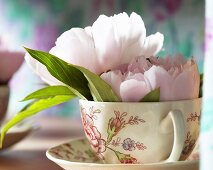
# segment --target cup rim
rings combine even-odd
[[[145,105],[143,104],[149,105],[164,104],[171,104],[186,103],[196,102],[200,102],[202,101],[202,97],[198,98],[190,99],[179,100],[169,101],[151,102],[106,102],[94,101],[82,99],[79,99],[79,103],[85,102],[90,103],[103,104],[107,105],[105,104],[116,105],[118,104],[123,105],[127,105],[131,104],[132,106],[132,104],[139,105]]]

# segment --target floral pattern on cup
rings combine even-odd
[[[126,138],[128,139],[125,139],[122,145],[124,150],[129,150],[130,151],[135,150],[135,141],[130,139],[131,138]]]
[[[147,122],[143,119],[136,116],[135,117],[131,116],[128,119],[128,113],[126,112],[122,112],[115,110],[114,113],[115,117],[111,117],[109,120],[108,124],[108,128],[106,130],[107,134],[107,139],[103,139],[101,134],[98,130],[96,126],[95,127],[93,119],[97,120],[97,118],[96,114],[100,114],[102,110],[98,109],[94,109],[94,107],[90,107],[89,109],[89,113],[86,112],[86,109],[81,106],[82,121],[83,123],[85,134],[90,143],[92,148],[100,159],[104,160],[104,158],[103,154],[107,149],[113,151],[120,163],[128,164],[132,164],[141,163],[137,159],[133,157],[129,154],[125,154],[115,149],[114,148],[122,145],[123,150],[127,150],[131,152],[132,151],[136,149],[140,150],[144,151],[143,150],[147,149],[147,148],[144,144],[137,141],[138,142],[136,142],[130,138],[127,138],[123,140],[119,137],[116,138],[118,139],[114,139],[122,129],[124,129],[126,126],[137,125],[140,123],[144,123]],[[113,149],[111,146],[115,146]]]
[[[187,117],[187,122],[188,122],[192,121],[190,122],[195,121],[197,120],[200,121],[200,113],[199,115],[196,111],[195,113],[190,113],[188,119]]]
[[[197,140],[192,137],[193,135],[192,136],[191,131],[188,131],[186,135],[186,138],[184,146],[180,160],[184,160],[188,158],[190,156],[193,151],[195,147],[196,141]],[[200,125],[200,114],[199,114],[196,112],[192,113],[189,113],[187,118],[186,119],[187,123],[190,124],[196,124]],[[199,155],[198,153],[195,154]],[[193,158],[193,159],[197,160],[194,158]]]
[[[124,139],[122,143],[121,140],[121,139],[119,136],[117,139],[111,140],[113,141],[109,144],[115,147],[122,146],[123,149],[125,150],[132,151],[136,149],[140,150],[144,150],[148,148],[144,145],[145,144],[139,142],[135,142],[135,141],[129,138]]]
[[[97,155],[103,159],[103,157],[101,153],[103,153],[106,149],[105,144],[106,146],[106,141],[101,138],[101,135],[96,126],[94,126],[94,124],[93,119],[97,119],[96,114],[100,113],[100,110],[94,110],[94,108],[90,108],[90,113],[88,114],[86,114],[85,109],[81,109],[81,111],[83,114],[84,115],[82,121],[83,119],[83,124],[85,131],[85,133],[93,149],[97,154]]]
[[[190,154],[193,149],[195,145],[196,140],[192,139],[192,137],[189,131],[187,134],[187,137],[185,141],[185,146],[182,152],[183,155],[187,155]]]
[[[141,119],[137,116],[133,117],[132,115],[128,120],[125,120],[125,116],[126,117],[128,113],[126,112],[121,113],[118,111],[114,111],[115,117],[113,117],[109,120],[107,132],[108,134],[107,143],[109,143],[112,139],[115,135],[116,136],[121,129],[125,128],[125,126],[130,125],[136,125],[140,123],[144,123],[146,122],[142,119]]]

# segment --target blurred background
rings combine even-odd
[[[7,44],[7,48],[12,51],[23,51],[23,46],[29,47],[41,50],[48,51],[54,44],[57,37],[65,31],[73,27],[84,27],[92,24],[100,14],[111,15],[125,11],[129,14],[134,11],[142,16],[146,26],[148,35],[157,31],[161,32],[165,35],[164,50],[158,54],[162,56],[170,54],[182,53],[186,58],[194,56],[198,63],[200,72],[203,73],[204,43],[204,14],[205,0],[199,0],[127,0],[55,0],[0,0],[0,36]],[[41,80],[23,63],[21,67],[12,78],[9,83],[10,83],[11,90],[8,114],[13,115],[19,111],[25,104],[20,102],[18,102],[28,94],[42,86]],[[75,99],[70,102],[50,109],[42,114],[56,115],[66,117],[74,117],[79,116],[78,105],[78,100]]]

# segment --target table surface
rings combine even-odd
[[[14,146],[0,153],[0,170],[63,170],[59,166],[47,159],[45,154],[47,149],[49,148],[68,141],[74,138],[78,138],[84,136],[82,125],[80,119],[74,118],[68,118],[44,117],[38,117],[36,121],[41,127],[40,129],[32,133],[27,137]]]

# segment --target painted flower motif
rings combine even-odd
[[[136,158],[129,156],[127,156],[125,157],[119,161],[123,164],[137,164],[138,163]]]
[[[116,133],[121,129],[123,122],[121,122],[121,120],[117,117],[115,118],[111,118],[109,121],[109,126],[110,130],[114,129],[115,134]]]
[[[198,68],[196,63],[193,59],[185,60],[182,55],[176,55],[175,57],[171,57],[161,58],[151,57],[148,59],[141,57],[135,59],[129,64],[123,65],[111,71],[102,74],[101,77],[103,79],[109,84],[118,96],[124,101],[136,102],[139,101],[147,94],[151,91],[159,87],[160,87],[160,101],[180,100],[197,98],[199,94],[199,90],[200,78]]]
[[[128,154],[124,154],[117,151],[115,151],[115,153],[119,161],[123,164],[137,164],[138,163],[137,159],[133,157]]]
[[[142,143],[138,142],[136,144],[136,148],[140,150],[144,150],[148,148]]]
[[[193,150],[195,146],[196,140],[192,138],[191,132],[189,132],[191,131],[187,132],[186,140],[185,141],[185,145],[182,152],[182,157],[185,158],[187,157],[185,156],[188,156]]]
[[[115,118],[112,117],[109,121],[109,129],[112,130],[114,129],[114,132],[117,133],[120,131],[124,124],[124,122],[118,114],[117,113]]]
[[[183,149],[182,154],[184,155],[188,155],[193,149],[195,145],[195,140],[193,140],[189,142]]]
[[[109,17],[104,15],[100,15],[98,19],[94,22],[92,26],[89,26],[83,29],[81,28],[73,28],[65,32],[57,39],[56,44],[50,51],[50,53],[69,63],[76,65],[82,66],[99,75],[104,72],[111,70],[119,66],[119,65],[129,63],[133,59],[139,56],[148,57],[155,55],[161,50],[164,40],[164,36],[158,32],[150,36],[146,37],[146,31],[143,20],[140,16],[133,12],[129,17],[126,13],[122,13]],[[47,69],[39,63],[29,55],[26,55],[25,59],[32,69],[46,82],[51,85],[62,84],[51,76]]]
[[[119,111],[114,111],[116,117],[115,118],[113,117],[109,120],[107,132],[108,134],[107,143],[109,143],[112,139],[113,137],[117,135],[120,130],[124,127],[125,123],[124,119],[122,118],[127,115],[126,114],[125,112],[121,114],[120,113]]]
[[[132,140],[129,138],[128,138],[124,140],[122,146],[124,150],[128,150],[131,151],[135,150],[135,148],[136,144],[134,140]]]
[[[97,127],[94,126],[94,123],[92,118],[87,114],[83,114],[83,120],[82,118],[85,133],[93,149],[101,159],[103,159],[103,155],[102,157],[101,153],[105,152],[106,148],[106,144],[105,140],[102,139],[101,136],[100,132],[98,131]]]

